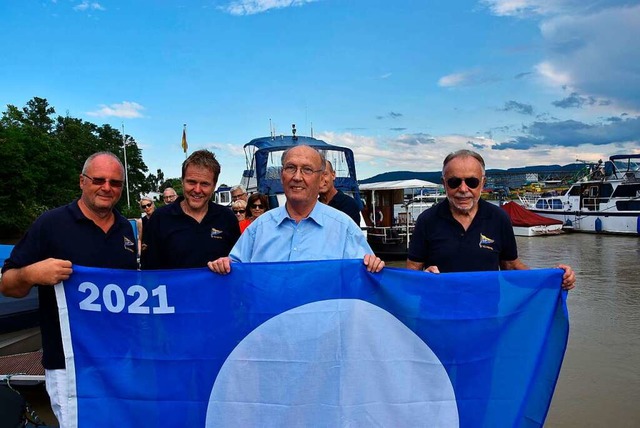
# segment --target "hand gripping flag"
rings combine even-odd
[[[80,427],[112,426],[117,427],[164,426],[214,427],[283,426],[342,427],[368,426],[489,427],[537,427],[543,425],[564,356],[568,334],[568,318],[565,302],[566,292],[561,291],[562,269],[451,274],[435,274],[390,268],[375,274],[367,273],[360,259],[311,262],[234,264],[230,275],[221,276],[204,269],[138,272],[74,267],[72,278],[56,286],[69,381],[72,420]]]

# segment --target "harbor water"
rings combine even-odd
[[[547,268],[562,263],[571,265],[577,274],[576,288],[569,293],[567,301],[570,320],[570,333],[568,346],[559,378],[545,426],[554,428],[595,427],[640,428],[640,237],[608,236],[580,233],[569,233],[556,236],[542,237],[517,237],[520,258],[532,268]],[[390,262],[389,266],[404,266],[403,262]]]
[[[518,238],[518,246],[521,259],[534,268],[548,267],[560,262],[572,265],[577,275],[576,288],[570,292],[567,301],[570,319],[570,333],[568,347],[545,427],[640,427],[640,239],[636,237],[610,236],[576,233],[549,237]]]

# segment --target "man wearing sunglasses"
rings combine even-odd
[[[182,164],[182,175],[183,195],[174,202],[157,209],[145,227],[143,238],[143,250],[141,254],[141,264],[143,269],[167,269],[204,267],[210,259],[228,255],[240,235],[238,221],[230,209],[211,201],[221,169],[220,165],[213,153],[207,150],[194,151]]]
[[[447,199],[425,211],[418,217],[410,243],[406,268],[417,270],[424,270],[432,273],[500,270],[513,270],[530,269],[518,257],[515,237],[509,217],[501,208],[481,199],[480,195],[485,182],[485,164],[483,159],[478,153],[468,150],[461,150],[448,155],[443,162],[442,179],[446,191]],[[574,288],[575,274],[570,266],[559,264],[564,271],[562,287],[568,290]]]
[[[124,177],[124,168],[117,156],[108,152],[98,152],[88,157],[79,176],[80,198],[67,205],[46,212],[37,219],[14,249],[2,268],[0,291],[4,295],[18,298],[26,296],[34,286],[38,286],[40,321],[46,386],[53,410],[61,427],[71,425],[67,412],[67,383],[64,356],[56,300],[53,285],[69,278],[72,272],[72,263],[85,266],[121,269],[137,269],[136,244],[131,223],[113,208],[121,197]]]
[[[147,196],[143,196],[140,202],[140,206],[141,210],[144,214],[140,219],[136,219],[136,223],[138,234],[137,233],[138,241],[138,250],[140,254],[142,251],[143,239],[142,241],[143,231],[145,227],[155,210],[155,205],[152,199]]]
[[[317,201],[326,160],[322,154],[310,146],[301,145],[290,148],[283,153],[281,179],[286,197],[285,205],[272,209],[261,215],[247,228],[231,251],[230,256],[217,259],[208,263],[209,268],[216,273],[225,274],[231,272],[231,262],[266,262],[363,258],[363,262],[369,272],[378,272],[384,268],[384,262],[374,255],[361,229],[345,214]]]

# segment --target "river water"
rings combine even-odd
[[[552,267],[559,263],[564,263],[572,266],[577,275],[576,288],[570,292],[567,301],[570,320],[570,333],[568,347],[545,426],[565,428],[582,427],[598,427],[635,428],[640,427],[640,238],[577,233],[546,237],[517,237],[520,259],[534,269]],[[391,262],[395,266],[404,265]]]

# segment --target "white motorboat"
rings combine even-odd
[[[525,207],[533,212],[544,216],[562,221],[564,229],[582,232],[631,235],[640,236],[640,154],[612,155],[607,162],[596,165],[586,177],[572,185],[563,195],[557,196],[541,197],[529,203],[522,201]]]

